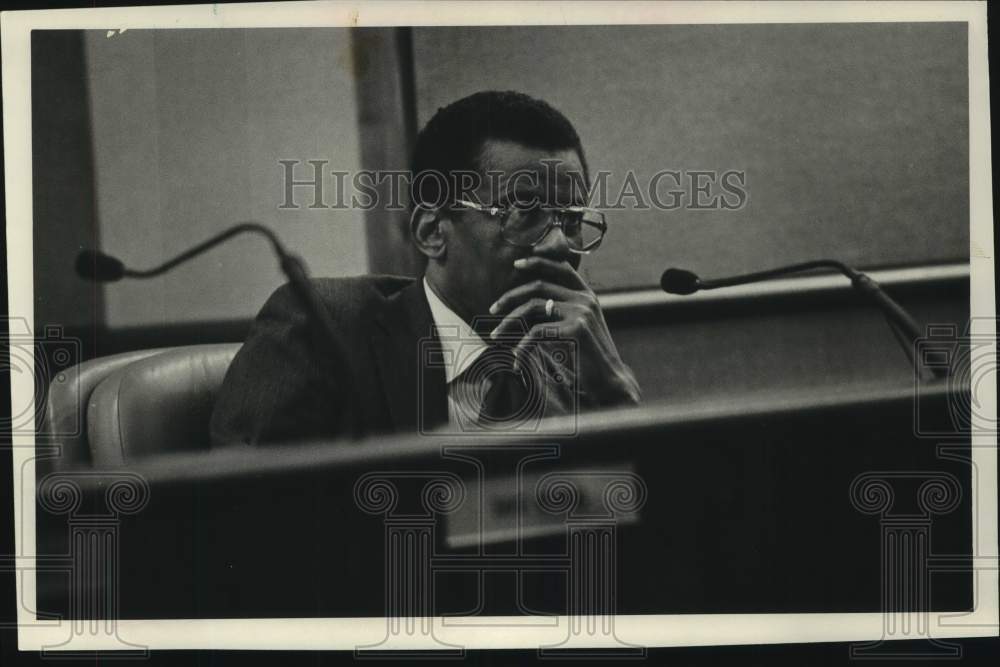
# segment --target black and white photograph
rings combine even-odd
[[[966,639],[998,636],[996,393],[997,360],[986,3],[287,2],[2,12],[7,331],[3,344],[11,407],[2,429],[9,531],[0,558],[16,653],[50,659],[146,659],[162,650],[334,650],[351,659],[468,659],[484,649],[516,649],[528,660],[662,660],[654,650],[833,643],[842,660],[963,660]]]

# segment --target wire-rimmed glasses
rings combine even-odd
[[[502,236],[506,242],[519,247],[532,247],[540,243],[554,226],[561,228],[571,251],[578,254],[588,254],[599,246],[607,232],[607,223],[604,213],[597,209],[579,206],[559,207],[550,207],[535,205],[522,207],[516,206],[506,207],[497,205],[489,206],[459,199],[454,202],[461,207],[478,211],[499,219]]]

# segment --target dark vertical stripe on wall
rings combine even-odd
[[[351,31],[355,79],[357,94],[362,168],[366,170],[408,170],[415,117],[415,97],[413,89],[412,48],[407,46],[411,41],[408,35],[400,34],[408,29],[386,28],[358,28]],[[381,203],[365,213],[366,233],[370,272],[417,276],[422,273],[423,260],[409,240],[409,216],[406,210],[388,210],[384,204],[390,201],[391,182],[387,178],[376,186]],[[407,203],[409,193],[404,191],[397,194],[398,203]]]
[[[74,260],[81,248],[100,247],[97,231],[92,131],[83,31],[58,31],[32,31],[31,42],[32,206],[34,323],[27,323],[24,313],[11,313],[11,326],[30,326],[34,334],[35,427],[42,428],[45,403],[50,383],[58,382],[63,370],[93,355],[97,342],[97,330],[105,321],[102,289],[75,276]],[[39,465],[38,472],[43,475],[47,466]],[[9,221],[9,224],[29,224],[25,221]]]
[[[414,59],[413,32],[411,27],[395,28],[397,40],[397,50],[400,66],[400,85],[402,94],[403,112],[406,131],[406,141],[407,155],[411,155],[415,142],[418,129],[416,93],[416,75]]]
[[[100,247],[97,230],[92,134],[83,31],[33,31],[31,41],[32,163],[33,213],[33,271],[35,302],[34,330],[40,337],[47,328],[72,328],[78,332],[91,330],[103,322],[104,306],[101,289],[74,276],[74,260],[81,248]],[[94,345],[93,336],[87,336],[86,346]]]

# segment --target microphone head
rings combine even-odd
[[[75,263],[76,273],[83,279],[95,282],[111,282],[119,280],[124,276],[125,268],[121,261],[98,251],[90,250],[84,250],[78,254]]]
[[[679,295],[688,295],[697,292],[701,287],[700,279],[692,272],[681,269],[673,268],[667,270],[662,274],[660,283],[663,290],[668,293]]]

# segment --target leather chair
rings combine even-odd
[[[106,377],[95,389],[88,408],[87,427],[92,462],[95,467],[123,465],[139,457],[175,451],[206,449],[210,446],[209,423],[217,394],[231,361],[240,347],[239,343],[179,347],[130,363]]]
[[[54,458],[43,457],[37,462],[40,470],[47,471],[90,465],[92,461],[86,425],[86,415],[95,389],[109,375],[134,362],[162,352],[169,348],[132,351],[90,360],[68,369],[50,383],[46,397],[45,410],[40,429],[39,452],[44,451],[44,445],[55,445],[59,448]]]
[[[219,387],[240,343],[230,343],[134,351],[87,361],[69,370],[61,382],[53,382],[48,392],[42,434],[68,434],[55,440],[63,446],[57,460],[40,468],[63,469],[82,466],[107,467],[122,465],[138,457],[162,452],[209,448],[209,421]]]

